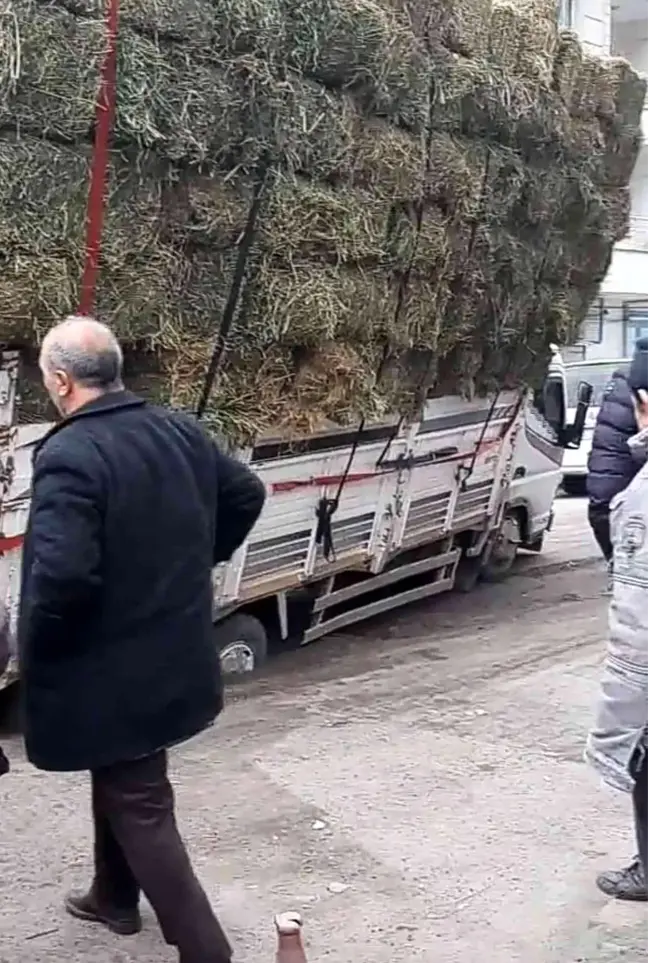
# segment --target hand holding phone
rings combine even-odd
[[[637,426],[639,431],[648,428],[648,391],[641,389],[632,389]]]

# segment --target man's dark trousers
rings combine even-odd
[[[95,876],[93,892],[99,904],[117,909],[133,911],[138,906],[141,889],[157,915],[166,943],[178,947],[180,963],[230,963],[232,951],[227,939],[193,870],[175,821],[173,791],[167,775],[167,753],[162,751],[145,758],[112,766],[92,772],[93,811],[95,828]]]
[[[613,547],[611,539],[610,522],[610,508],[608,504],[596,503],[590,502],[588,509],[588,519],[595,538],[606,560],[610,562],[613,556]]]
[[[635,776],[636,780],[633,796],[636,832],[638,848],[638,853],[644,872],[644,877],[648,882],[648,748],[643,754],[643,761],[637,767]]]

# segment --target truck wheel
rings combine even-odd
[[[521,532],[520,522],[516,514],[510,514],[505,517],[499,531],[495,536],[493,543],[488,550],[482,566],[481,575],[483,581],[493,583],[503,581],[510,573],[516,559],[518,548],[521,542]]]
[[[583,476],[567,476],[562,479],[561,486],[565,495],[575,497],[583,497],[586,493],[586,478]]]
[[[224,677],[246,674],[255,670],[266,660],[268,643],[266,630],[261,622],[253,616],[243,613],[236,613],[223,621],[214,625],[214,637],[221,663],[221,670]]]
[[[533,541],[526,545],[523,547],[528,551],[538,554],[542,552],[544,544],[545,536],[544,531],[542,534],[536,537]]]

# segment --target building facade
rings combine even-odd
[[[638,336],[648,336],[648,109],[644,109],[642,124],[646,143],[641,149],[630,185],[632,205],[630,230],[628,236],[616,246],[610,268],[602,286],[599,299],[593,306],[582,330],[582,341],[570,352],[575,357],[612,359],[628,356]],[[559,15],[563,24],[577,31],[587,49],[597,53],[624,57],[640,72],[648,75],[648,0],[558,0]]]

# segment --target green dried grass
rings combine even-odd
[[[643,85],[624,63],[603,67],[563,36],[556,47],[547,0],[541,7],[494,5],[436,4],[429,19],[422,5],[362,0],[296,4],[291,0],[212,5],[125,0],[119,105],[98,308],[126,342],[146,343],[158,369],[144,379],[159,400],[188,408],[194,406],[229,289],[252,192],[251,174],[264,150],[273,164],[257,236],[223,368],[209,411],[210,425],[239,440],[276,428],[284,434],[384,415],[393,406],[415,402],[426,383],[448,390],[478,391],[504,377],[525,378],[545,362],[547,341],[571,334],[628,219],[626,184],[636,155]],[[76,306],[83,255],[88,146],[65,147],[22,136],[0,138],[0,250],[5,266],[0,283],[0,311],[10,340],[37,342],[48,325]],[[0,58],[0,122],[70,140],[87,141],[94,119],[97,67],[103,52],[103,25],[25,0],[15,4],[22,33],[4,29]],[[490,25],[472,51],[479,57],[454,56],[440,40],[461,47],[461,16],[483,17],[487,9]],[[346,60],[340,22],[367,39]],[[174,41],[203,25],[208,13],[215,26],[184,45]],[[387,345],[391,353],[379,384],[375,374]],[[427,123],[428,92],[433,91],[432,130]],[[513,37],[493,30],[507,18]],[[545,67],[554,59],[551,90]],[[524,40],[534,23],[539,28],[527,45]],[[292,43],[282,50],[289,21]]]
[[[489,44],[489,58],[523,78],[548,86],[552,83],[555,55],[558,47],[558,32],[555,7],[552,0],[494,0],[490,23]]]
[[[578,36],[574,31],[561,31],[555,56],[552,77],[552,85],[567,106],[571,106],[583,67],[583,49]]]
[[[261,245],[275,258],[291,262],[311,258],[317,261],[336,265],[355,264],[388,265],[392,256],[390,241],[390,205],[374,195],[346,188],[336,189],[306,181],[282,179],[270,195],[266,215],[262,221],[259,239]]]
[[[7,345],[22,346],[38,342],[47,329],[73,310],[76,305],[76,278],[71,271],[69,263],[63,258],[34,258],[6,247],[0,253],[0,317],[2,321],[2,339]]]
[[[391,118],[411,129],[420,130],[426,124],[428,109],[428,70],[425,52],[413,34],[388,6],[375,0],[283,0],[286,29],[286,59],[293,68],[332,89],[355,91],[367,111]]]
[[[544,148],[560,138],[562,116],[559,106],[549,93],[525,82],[511,71],[495,63],[448,56],[433,54],[435,65],[436,96],[432,111],[432,125],[436,129],[473,139],[484,139],[517,149],[523,147],[528,152],[533,149]]]
[[[342,169],[344,178],[348,178],[353,185],[363,190],[374,191],[394,201],[410,201],[423,195],[427,188],[425,184],[426,162],[426,141],[423,136],[410,134],[386,123],[382,120],[368,119],[356,116],[352,131],[348,170]]]
[[[390,337],[396,311],[397,291],[383,272],[346,269],[303,261],[288,268],[268,257],[263,257],[257,267],[246,304],[246,316],[241,322],[245,335],[253,344],[267,347],[273,343],[302,348],[314,348],[323,341],[343,340],[360,344],[371,344]]]
[[[552,81],[554,62],[558,48],[559,38],[555,0],[515,0],[519,8],[521,41],[516,64],[516,70],[519,75],[549,87]]]
[[[487,52],[492,5],[492,0],[441,0],[439,18],[442,42],[450,50],[465,57],[479,57]]]

